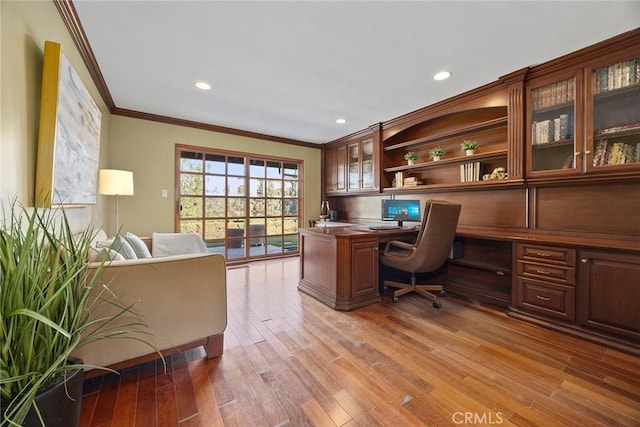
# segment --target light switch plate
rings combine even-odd
[[[161,196],[162,198],[166,198],[168,197],[168,193],[167,189],[162,189],[161,192]]]

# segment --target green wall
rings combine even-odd
[[[66,56],[77,72],[102,112],[100,166],[104,167],[108,161],[107,156],[110,114],[90,76],[53,2],[49,1],[0,1],[0,40],[1,44],[0,87],[0,200],[4,204],[14,199],[28,206],[32,206],[34,191],[43,55],[45,41],[50,40],[60,43]],[[106,209],[99,202],[97,206],[69,209],[68,213],[72,226],[78,229],[92,222],[100,222]]]
[[[173,231],[174,217],[174,148],[176,143],[297,159],[304,161],[304,222],[316,216],[320,200],[320,149],[311,148],[201,130],[111,115],[100,95],[53,2],[49,1],[0,1],[0,42],[1,46],[0,65],[0,201],[5,204],[14,198],[31,207],[34,190],[44,41],[50,40],[60,43],[67,57],[78,73],[102,112],[100,168],[128,169],[134,171],[135,193],[134,197],[122,197],[120,204],[120,222],[125,230],[146,236],[154,231],[163,232]],[[114,233],[114,197],[98,195],[97,206],[68,209],[68,213],[74,227],[78,229],[90,223],[107,228],[108,233]],[[169,198],[161,198],[161,189],[168,189]]]
[[[176,144],[206,147],[239,152],[247,152],[260,155],[290,158],[303,161],[304,225],[311,217],[317,217],[318,208],[320,201],[320,161],[321,151],[317,148],[292,145],[227,134],[220,133],[113,115],[111,119],[111,140],[109,152],[110,166],[119,169],[131,170],[134,174],[134,197],[120,197],[119,221],[123,229],[147,236],[153,232],[170,232],[174,230],[174,221],[175,203],[174,190],[175,148]],[[168,193],[167,199],[160,196],[164,188]]]

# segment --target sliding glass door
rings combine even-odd
[[[298,160],[259,157],[252,154],[248,154],[181,146],[176,146],[177,171],[176,196],[177,201],[176,230],[180,232],[194,232],[200,234],[211,251],[220,252],[229,260],[238,260],[298,253],[298,228],[301,216],[301,196],[300,192],[302,176],[301,164]]]

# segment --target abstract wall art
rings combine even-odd
[[[64,54],[59,43],[45,41],[38,145],[37,154],[35,200],[40,207],[92,205],[96,203],[101,119],[101,112],[76,72]]]

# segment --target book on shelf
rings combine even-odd
[[[420,185],[424,184],[422,183],[424,182],[416,177],[409,176],[409,177],[404,178],[403,182],[403,186],[406,187],[410,187]]]
[[[550,84],[534,90],[532,97],[532,104],[533,110],[535,110],[571,102],[574,100],[574,79],[573,78]]]
[[[404,173],[405,172],[400,171],[395,173],[395,177],[393,181],[394,187],[399,188],[403,187]]]
[[[593,166],[617,165],[635,163],[640,163],[640,142],[614,142],[604,139],[598,142],[593,159]]]
[[[413,176],[406,176],[402,182],[402,186],[405,187],[416,187],[416,186],[424,184],[424,180],[423,182],[420,178]]]
[[[640,57],[634,59],[625,61],[595,70],[593,74],[593,84],[594,94],[597,94],[608,91],[635,85],[640,83]]]
[[[553,119],[537,121],[532,121],[532,145],[544,144],[554,142],[571,139],[573,129],[572,116],[568,114],[562,114]]]
[[[593,165],[596,166],[600,166],[604,165],[607,147],[607,140],[602,140],[598,143],[593,159]]]
[[[482,174],[481,167],[481,162],[470,162],[466,163],[460,165],[460,179],[462,183],[469,182],[479,181]]]

